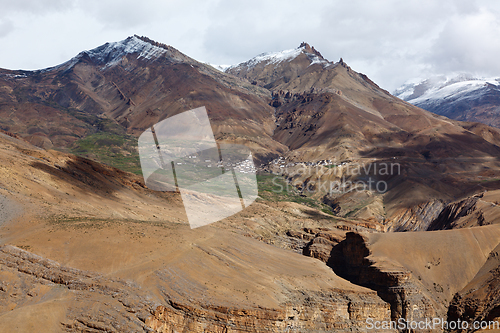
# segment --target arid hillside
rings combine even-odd
[[[497,292],[500,201],[500,130],[482,124],[456,121],[430,113],[390,95],[364,75],[354,71],[342,60],[333,64],[305,42],[295,49],[261,55],[221,72],[166,45],[135,35],[121,42],[108,43],[80,54],[60,66],[37,71],[0,71],[0,332],[30,332],[40,325],[54,332],[366,332],[366,320],[422,320],[434,316],[459,319],[499,318]],[[191,230],[180,192],[153,191],[145,185],[138,156],[137,137],[161,120],[204,105],[217,143],[238,143],[250,148],[257,169],[258,197],[249,207],[216,223]]]
[[[294,327],[297,332],[364,331],[366,317],[386,320],[403,317],[417,319],[432,315],[446,316],[448,304],[456,293],[489,271],[482,265],[492,265],[490,259],[499,241],[500,232],[496,226],[434,232],[402,233],[378,233],[375,224],[357,219],[336,218],[308,205],[272,199],[264,187],[260,189],[261,198],[245,211],[207,227],[189,229],[179,194],[155,192],[145,188],[140,177],[75,156],[37,148],[26,142],[0,133],[2,217],[0,255],[2,282],[0,288],[2,332],[29,331],[41,323],[52,331],[110,331],[133,332],[149,328],[160,333],[187,329],[193,332],[217,332],[225,329],[229,332],[285,332],[287,327]],[[395,294],[396,287],[404,293]]]

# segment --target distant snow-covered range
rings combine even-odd
[[[397,97],[414,104],[435,101],[439,101],[443,99],[458,98],[463,98],[465,94],[472,92],[491,85],[498,87],[500,86],[500,78],[476,78],[469,74],[460,74],[453,76],[448,76],[442,75],[424,79],[420,78],[407,81],[404,85],[397,89],[393,94]]]
[[[228,68],[232,66],[230,65],[218,65],[209,63],[205,63],[205,64],[210,66],[222,72],[223,72]]]
[[[420,78],[410,80],[394,91],[393,95],[419,107],[438,114],[446,116],[453,119],[465,121],[479,121],[493,126],[500,127],[500,78],[479,78],[469,74],[462,73],[449,76],[441,75],[424,79]]]

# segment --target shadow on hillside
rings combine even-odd
[[[385,164],[391,166],[391,170],[398,170],[389,174],[376,175],[371,171],[371,176],[388,183],[388,194],[385,198],[386,202],[400,202],[404,205],[411,201],[414,205],[432,198],[447,200],[454,200],[480,192],[500,189],[500,147],[485,140],[471,133],[464,132],[463,134],[447,134],[446,139],[432,140],[426,144],[410,143],[402,147],[380,147],[359,152],[363,158],[377,159],[372,163],[380,166]],[[413,138],[414,143],[420,138]],[[397,168],[392,166],[397,164]]]
[[[76,186],[81,190],[91,193],[95,193],[102,196],[109,196],[126,187],[133,187],[137,189],[145,189],[144,185],[140,177],[109,166],[103,165],[98,163],[78,156],[74,156],[66,161],[63,165],[56,164],[53,166],[46,163],[36,161],[31,164],[31,166],[51,175],[57,181],[62,181],[72,186]]]

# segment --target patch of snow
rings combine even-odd
[[[60,69],[64,68],[66,70],[70,69],[81,59],[82,55],[82,53],[80,53],[80,54],[75,57],[74,57],[68,61],[65,62],[59,65],[43,69],[39,70],[42,73]]]
[[[441,87],[434,87],[428,90],[422,95],[417,98],[412,99],[407,102],[414,104],[417,104],[428,101],[435,100],[442,100],[451,99],[456,100],[463,96],[467,94],[485,87],[489,84],[500,87],[500,83],[494,79],[478,79],[474,80],[470,80],[452,83]]]
[[[308,56],[311,61],[310,65],[309,66],[316,64],[321,64],[325,67],[331,64],[330,62],[314,54],[308,54]]]
[[[20,74],[22,75],[16,74],[5,74],[6,77],[11,78],[15,78],[13,79],[20,78],[27,78],[27,75],[25,74]]]
[[[400,87],[396,89],[393,93],[393,95],[397,97],[406,101],[408,97],[412,95],[414,93],[415,87],[423,83],[426,79],[424,78],[414,78],[409,80],[408,80]]]
[[[222,72],[226,72],[224,71],[230,67],[232,66],[230,65],[219,65],[208,63],[204,63]]]
[[[294,59],[302,53],[302,48],[292,49],[286,50],[279,52],[264,53],[255,57],[246,63],[251,67],[261,62],[265,62],[275,64],[285,61],[290,61]]]
[[[306,54],[310,61],[309,66],[316,64],[322,64],[325,68],[334,64],[327,60],[315,54],[305,52],[305,45],[294,49],[290,49],[278,52],[263,53],[243,63],[238,64],[230,66],[225,69],[226,73],[230,69],[238,69],[245,68],[250,69],[261,63],[268,65],[272,64],[277,65],[283,62],[288,61],[292,61],[302,53]]]

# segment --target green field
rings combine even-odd
[[[117,134],[106,132],[97,132],[75,142],[70,149],[71,153],[101,162],[119,169],[141,175],[140,161],[137,147],[137,139],[131,135],[123,134]]]
[[[277,175],[267,173],[265,174],[257,174],[257,179],[259,191],[259,196],[266,201],[273,201],[294,202],[306,205],[320,210],[331,215],[332,213],[328,206],[316,199],[302,194],[293,186],[287,183],[284,177]]]

